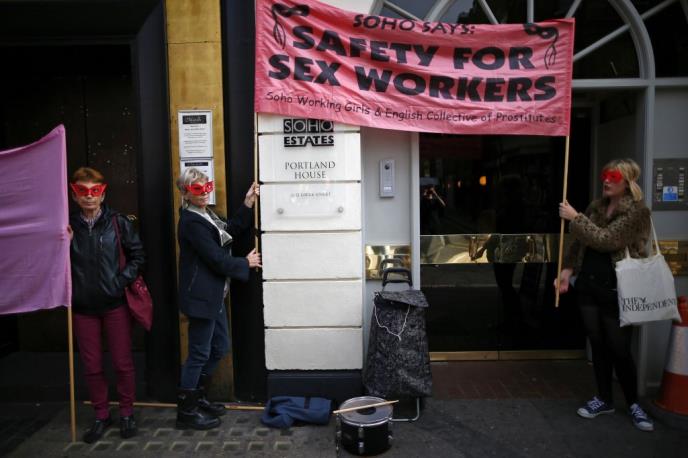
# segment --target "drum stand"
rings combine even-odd
[[[410,418],[394,418],[394,417],[390,420],[393,422],[413,422],[417,421],[420,417],[420,397],[416,397],[415,400],[416,409],[416,413],[414,417]]]

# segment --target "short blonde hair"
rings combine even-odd
[[[643,193],[637,181],[639,179],[641,172],[640,166],[633,160],[629,158],[613,160],[604,166],[603,170],[618,170],[628,185],[628,189],[634,201],[639,201],[643,199]]]
[[[180,175],[176,181],[176,185],[182,194],[186,193],[186,186],[194,183],[198,181],[209,181],[209,177],[198,169],[191,167],[193,168],[188,168]]]
[[[182,195],[182,204],[183,208],[186,208],[188,204],[184,197],[187,193],[186,186],[194,183],[200,181],[209,181],[209,178],[206,174],[195,168],[191,167],[186,169],[176,180],[176,185]]]

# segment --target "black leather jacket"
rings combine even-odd
[[[126,217],[103,205],[101,214],[91,231],[78,212],[70,214],[70,224],[74,234],[71,245],[72,304],[74,312],[85,314],[99,314],[125,304],[124,288],[136,278],[144,263],[145,257],[142,243],[132,224]],[[123,271],[119,270],[119,250],[112,218],[116,214],[122,243],[127,263]]]

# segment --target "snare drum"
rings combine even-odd
[[[337,414],[336,424],[337,428],[335,441],[338,452],[340,445],[349,452],[355,455],[375,455],[383,452],[390,448],[393,440],[391,429],[393,410],[391,405],[386,405]],[[377,397],[363,396],[350,399],[341,404],[339,409],[343,409],[383,402],[386,400]]]

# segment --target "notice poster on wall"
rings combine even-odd
[[[212,119],[212,111],[208,110],[186,110],[178,112],[179,144],[180,159],[197,158],[213,158]]]
[[[185,160],[182,158],[180,166],[180,174],[183,174],[186,169],[191,168],[195,168],[197,169],[209,177],[209,181],[214,181],[214,167],[212,159],[189,159]],[[209,204],[214,206],[216,202],[215,193],[215,189],[210,193],[210,197]]]

